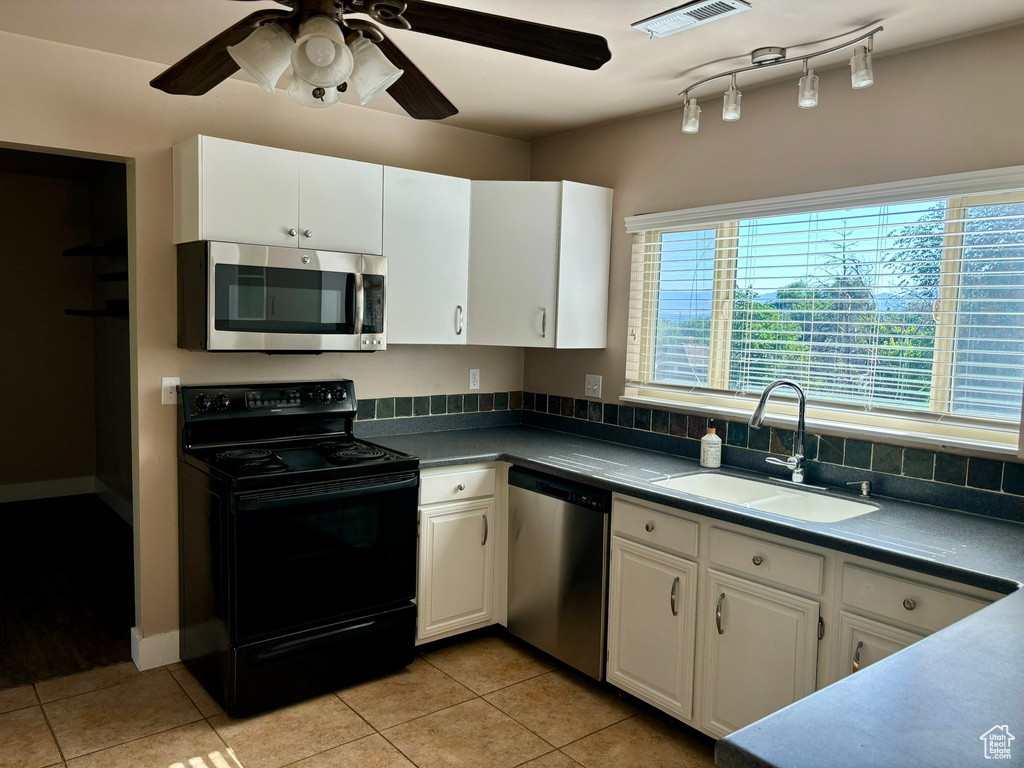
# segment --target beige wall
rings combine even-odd
[[[0,372],[0,388],[4,393],[4,407],[0,409],[0,486],[93,476],[95,471],[93,403],[93,320],[64,314],[64,308],[92,308],[92,261],[87,257],[63,257],[62,250],[91,242],[87,183],[68,180],[0,172]],[[41,409],[30,409],[23,398],[28,394]]]
[[[135,482],[136,594],[138,619],[145,636],[177,628],[176,409],[160,405],[160,376],[179,375],[184,383],[285,380],[346,376],[357,381],[359,394],[369,397],[466,391],[469,367],[481,368],[485,389],[518,390],[522,383],[522,352],[516,349],[397,348],[371,355],[324,355],[317,357],[271,357],[260,355],[213,355],[176,349],[175,250],[172,244],[171,146],[196,133],[435,172],[478,178],[526,179],[530,170],[528,144],[355,107],[312,110],[293,105],[282,91],[270,97],[251,84],[230,80],[205,97],[171,97],[147,86],[161,68],[152,63],[0,33],[0,143],[129,158],[129,204],[135,206],[130,224],[133,370],[133,425],[138,455]]]
[[[598,351],[527,350],[524,388],[530,391],[583,398],[586,373],[603,374],[603,400],[613,402],[623,394],[631,239],[624,231],[625,216],[1024,164],[1024,25],[874,61],[875,84],[866,90],[852,91],[848,67],[820,73],[820,106],[804,111],[796,106],[798,70],[786,82],[744,92],[742,120],[729,125],[721,120],[721,98],[705,100],[699,134],[690,137],[681,133],[681,110],[668,111],[533,142],[531,179],[571,179],[615,188],[607,350]]]

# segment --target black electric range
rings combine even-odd
[[[180,652],[183,661],[231,716],[250,714],[410,664],[414,656],[418,459],[355,438],[351,431],[357,403],[352,381],[181,388],[181,441],[179,453]]]

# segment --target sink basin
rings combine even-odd
[[[838,522],[875,511],[879,508],[872,505],[784,487],[778,485],[713,473],[701,473],[654,482],[659,486],[719,501],[808,522],[829,523]]]

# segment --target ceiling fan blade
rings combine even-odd
[[[408,6],[402,15],[414,31],[585,69],[597,70],[612,57],[606,39],[597,35],[570,30],[419,0],[408,0]]]
[[[382,35],[383,39],[378,45],[382,53],[397,67],[404,70],[404,74],[386,90],[408,114],[416,119],[441,120],[458,114],[458,110],[412,61],[388,38]]]
[[[263,22],[284,19],[292,14],[288,10],[263,10],[252,14],[225,30],[153,79],[150,86],[174,95],[203,95],[240,69],[227,52],[227,47],[242,42]]]

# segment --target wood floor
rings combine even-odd
[[[0,504],[0,654],[0,689],[88,670],[130,659],[130,630],[134,623],[133,537],[131,527],[94,495]]]

